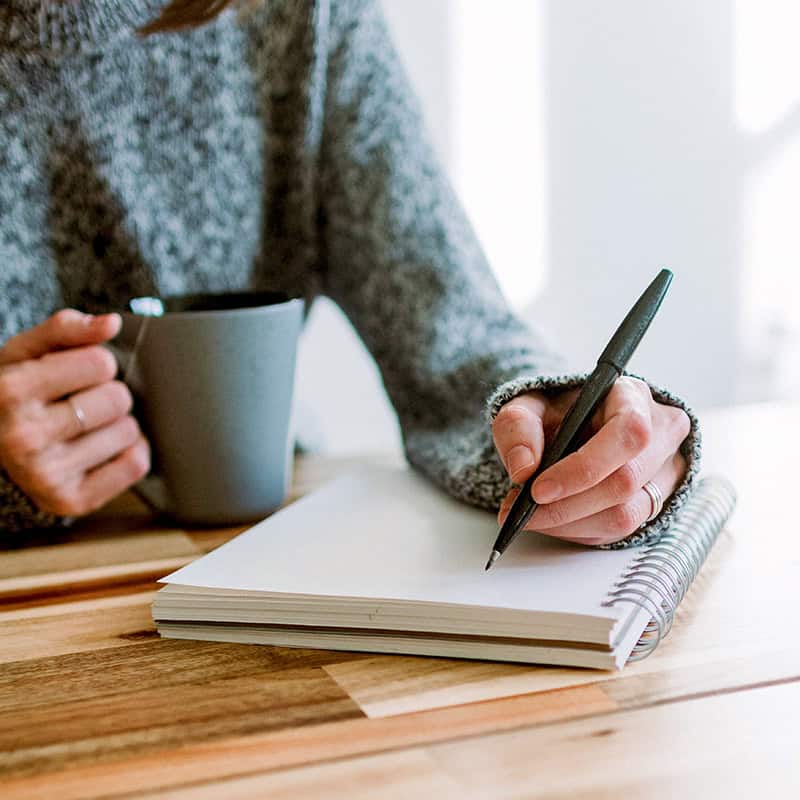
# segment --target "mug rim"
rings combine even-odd
[[[178,294],[159,297],[166,307],[161,315],[148,315],[135,312],[129,306],[121,313],[127,317],[163,319],[167,317],[173,318],[189,316],[194,318],[204,316],[216,316],[224,314],[244,314],[258,312],[263,312],[267,309],[287,310],[294,306],[305,306],[305,300],[301,297],[293,297],[285,293],[268,291],[257,292],[228,292],[224,293],[206,292]],[[252,302],[241,305],[236,304],[229,307],[213,308],[168,308],[166,304],[179,298],[184,299],[189,303],[193,301],[200,302],[206,298],[227,298],[237,303],[249,297]],[[131,298],[130,302],[138,298]],[[273,298],[270,302],[267,298]]]

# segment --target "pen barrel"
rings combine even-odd
[[[575,402],[564,417],[552,442],[546,449],[539,467],[524,484],[500,530],[493,549],[498,553],[502,553],[525,525],[537,507],[531,493],[532,484],[540,474],[577,448],[581,435],[604,400],[617,378],[621,375],[661,304],[672,279],[672,272],[663,268],[640,297],[625,318],[602,353],[595,368],[584,384]],[[486,568],[493,563],[491,559]]]
[[[598,360],[598,363],[605,362],[614,365],[619,371],[623,371],[654,318],[672,281],[672,272],[663,268],[641,295],[619,326]]]
[[[576,447],[581,434],[606,397],[620,373],[615,366],[605,362],[600,362],[586,380],[576,401],[565,416],[550,446],[546,450],[541,463],[534,476],[536,476],[560,460]]]

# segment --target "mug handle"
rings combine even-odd
[[[172,506],[164,479],[154,470],[129,489],[146,505],[156,514],[170,514]],[[140,396],[138,374],[133,362],[135,355],[135,349],[123,348],[111,341],[104,344],[114,357],[118,366],[118,377],[125,382],[134,397]]]
[[[146,505],[155,513],[162,514],[170,514],[170,502],[165,482],[161,476],[152,472],[131,487],[131,491]]]

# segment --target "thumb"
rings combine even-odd
[[[541,460],[544,447],[544,432],[543,419],[546,408],[545,398],[537,392],[529,392],[518,396],[504,405],[497,414],[492,425],[492,431],[495,447],[513,483],[522,483],[536,470]]]
[[[121,326],[121,318],[115,313],[97,316],[83,313],[74,309],[64,309],[57,312],[40,324],[11,338],[0,351],[0,364],[14,363],[37,358],[55,350],[99,344],[112,338],[118,333]]]

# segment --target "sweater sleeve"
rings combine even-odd
[[[521,392],[534,389],[554,391],[579,385],[581,376],[557,376],[561,363],[538,335],[514,316],[506,305],[475,235],[426,138],[420,112],[375,0],[346,0],[333,4],[324,127],[320,168],[320,220],[326,292],[346,313],[378,364],[385,387],[398,416],[408,462],[450,494],[468,503],[495,510],[511,485],[493,445],[490,423],[502,404]],[[686,449],[690,473],[658,519],[620,544],[634,544],[657,537],[685,499],[698,465],[699,441],[695,416]],[[656,389],[657,400],[678,405],[682,402]]]
[[[32,501],[8,476],[4,470],[0,469],[0,530],[4,533],[17,533],[24,530],[43,528],[48,528],[67,523],[69,520],[39,510]]]

